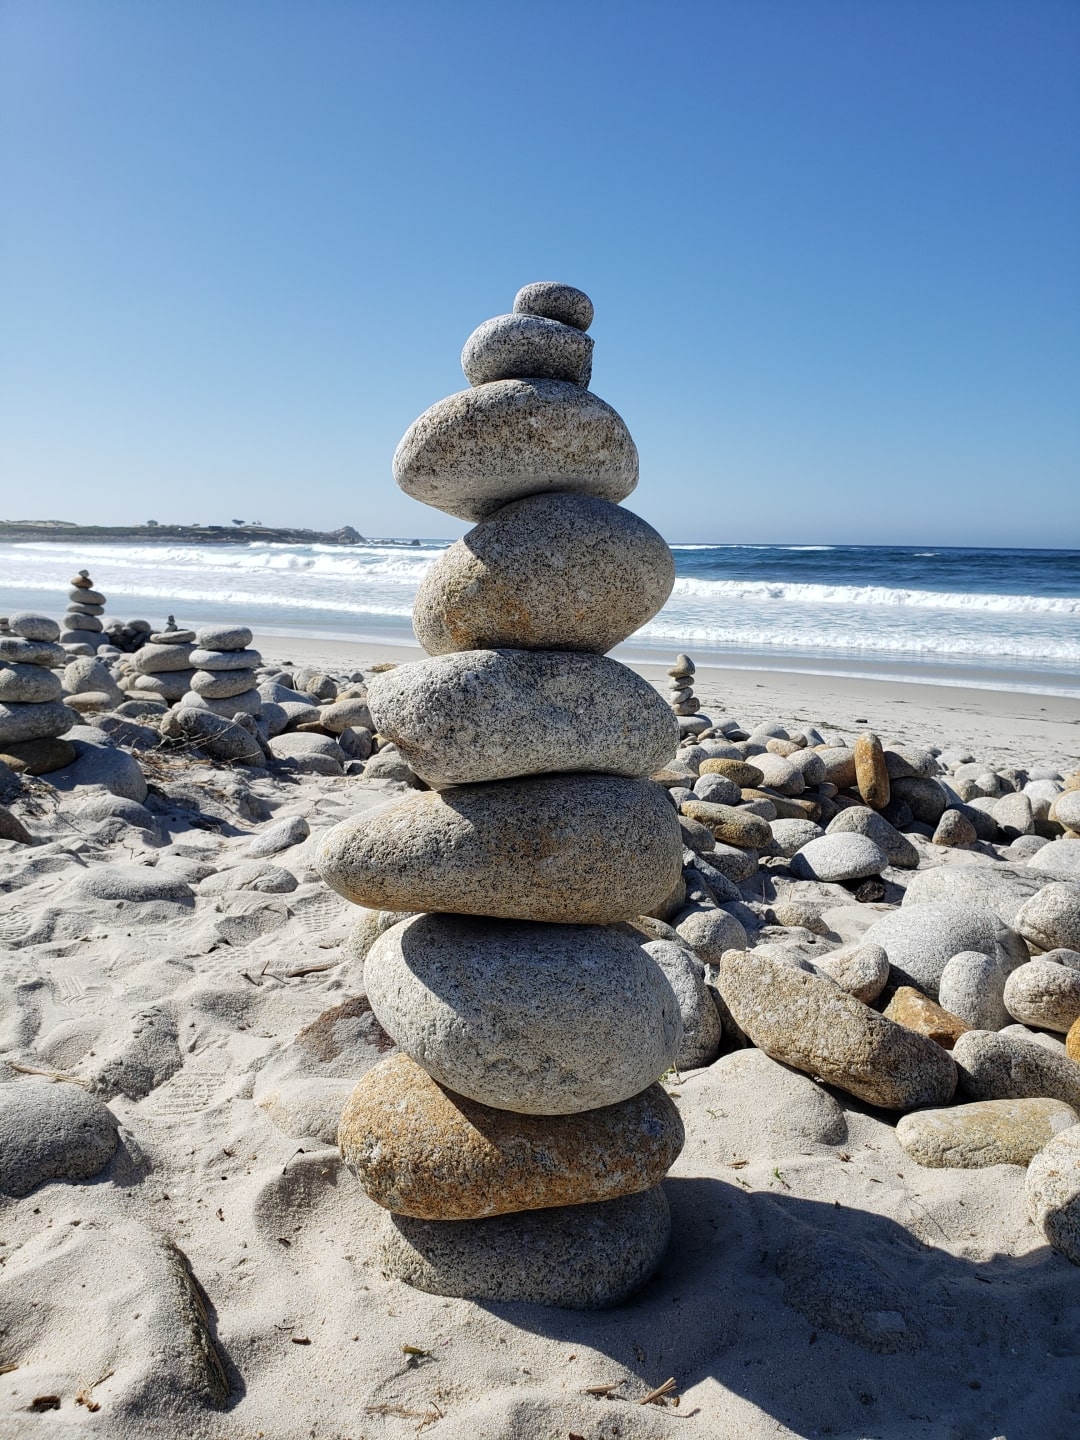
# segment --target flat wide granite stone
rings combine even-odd
[[[393,1212],[430,1220],[465,1220],[526,1210],[595,1203],[657,1186],[682,1149],[684,1134],[677,1108],[658,1084],[618,1104],[571,1115],[537,1116],[492,1109],[443,1088],[409,1057],[399,1054],[380,1062],[363,1076],[345,1106],[337,1138],[344,1161],[358,1177],[370,1199]]]
[[[555,772],[595,772],[644,778],[673,758],[679,739],[678,723],[665,702],[647,681],[619,662],[593,654],[502,649],[451,654],[401,666],[368,681],[368,702],[377,730],[395,743],[413,771],[432,786],[439,787]]]
[[[769,1056],[882,1108],[902,1110],[949,1103],[956,1086],[956,1067],[950,1054],[933,1041],[886,1018],[827,980],[757,951],[727,953],[718,968],[718,991],[741,1030]]]
[[[1055,1099],[1027,1098],[974,1102],[945,1109],[925,1110],[901,1117],[895,1133],[900,1146],[920,1165],[931,1168],[981,1168],[1000,1164],[1027,1165],[1036,1153],[1059,1132],[1077,1124],[1080,1118],[1070,1106]]]
[[[606,652],[629,637],[661,609],[674,587],[675,569],[671,552],[659,532],[631,512],[607,500],[584,494],[559,493],[529,496],[501,507],[437,557],[419,586],[412,611],[415,636],[429,654],[500,647]]]
[[[561,491],[590,494],[618,502],[631,493],[638,481],[638,453],[625,423],[611,407],[588,390],[562,380],[502,380],[451,395],[428,409],[409,428],[394,453],[393,472],[399,487],[414,499],[469,521],[479,521],[507,502],[538,493]]]
[[[663,789],[651,781],[607,776],[559,776],[456,787],[411,795],[392,806],[353,817],[332,828],[319,843],[315,862],[325,882],[348,900],[376,910],[438,911],[560,923],[609,924],[652,912],[672,892],[681,875],[682,842],[678,818]]]
[[[366,956],[364,979],[370,1005],[382,1026],[408,1056],[455,1094],[497,1109],[540,1115],[570,1114],[617,1103],[643,1091],[667,1070],[678,1054],[683,1029],[678,1000],[663,971],[627,930],[599,926],[549,925],[440,914],[416,916],[394,926],[375,939]]]
[[[477,1220],[435,1222],[387,1214],[381,1244],[382,1267],[402,1281],[427,1292],[452,1297],[546,1305],[568,1309],[601,1309],[624,1303],[652,1276],[664,1255],[670,1237],[670,1211],[661,1187],[595,1204],[535,1210]]]

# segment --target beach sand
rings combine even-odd
[[[92,822],[39,781],[16,810],[41,843],[28,847],[0,840],[0,1044],[10,1085],[95,1085],[121,1124],[121,1145],[106,1171],[86,1184],[50,1183],[0,1207],[0,1436],[81,1434],[128,1440],[395,1440],[420,1434],[446,1440],[734,1440],[826,1435],[854,1440],[1067,1440],[1080,1412],[1078,1270],[1051,1251],[1026,1216],[1022,1168],[920,1169],[896,1143],[893,1118],[747,1049],[668,1082],[687,1128],[686,1148],[665,1185],[674,1218],[671,1246],[659,1273],[631,1303],[609,1312],[579,1313],[448,1299],[409,1289],[382,1272],[378,1249],[386,1219],[340,1162],[327,1122],[364,1064],[380,1058],[358,966],[343,947],[357,912],[320,882],[312,861],[321,833],[340,819],[404,793],[398,784],[312,775],[256,777],[176,756],[144,758],[158,833]],[[1075,765],[1080,757],[1077,705],[1051,697],[700,668],[695,684],[709,714],[791,721],[971,751],[989,763]],[[233,885],[207,895],[207,879],[233,874],[267,819],[305,818],[311,837],[271,858],[297,885],[279,893]],[[267,659],[317,662],[339,672],[419,657],[419,650],[256,637]],[[94,898],[88,877],[118,864],[187,882],[194,896],[141,901]],[[833,939],[859,935],[883,910],[831,885],[819,888]],[[982,855],[924,849],[927,863],[993,863]],[[636,1403],[672,1376],[679,1405]]]

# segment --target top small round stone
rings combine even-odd
[[[536,315],[563,323],[582,331],[587,331],[594,317],[594,307],[588,296],[577,288],[557,282],[546,281],[531,283],[521,288],[515,298],[513,308],[515,313]]]

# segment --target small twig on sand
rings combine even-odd
[[[678,1405],[678,1397],[673,1395],[676,1387],[675,1377],[671,1377],[660,1386],[651,1391],[635,1403],[639,1405],[645,1405],[653,1403],[663,1404],[665,1397],[672,1396],[674,1404]]]
[[[608,1396],[621,1387],[622,1382],[615,1382],[608,1384],[602,1384],[593,1386],[585,1387],[582,1393],[599,1396]]]
[[[66,1073],[50,1069],[24,1065],[15,1061],[8,1059],[6,1063],[10,1069],[20,1073],[47,1077],[54,1081],[72,1083],[87,1088],[89,1082]]]
[[[323,972],[335,968],[335,963],[322,963],[290,969],[285,972],[285,978],[299,978],[314,973]]]

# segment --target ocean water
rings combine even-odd
[[[725,666],[992,686],[1080,697],[1080,551],[909,547],[674,544],[678,579],[669,602],[621,651],[626,657],[657,658],[687,649],[698,661]],[[0,613],[25,606],[60,615],[72,573],[85,567],[108,598],[110,615],[161,622],[171,612],[183,624],[238,617],[261,633],[395,643],[411,640],[410,609],[419,580],[448,541],[376,541],[353,547],[244,543],[235,546],[56,542],[0,543]]]

